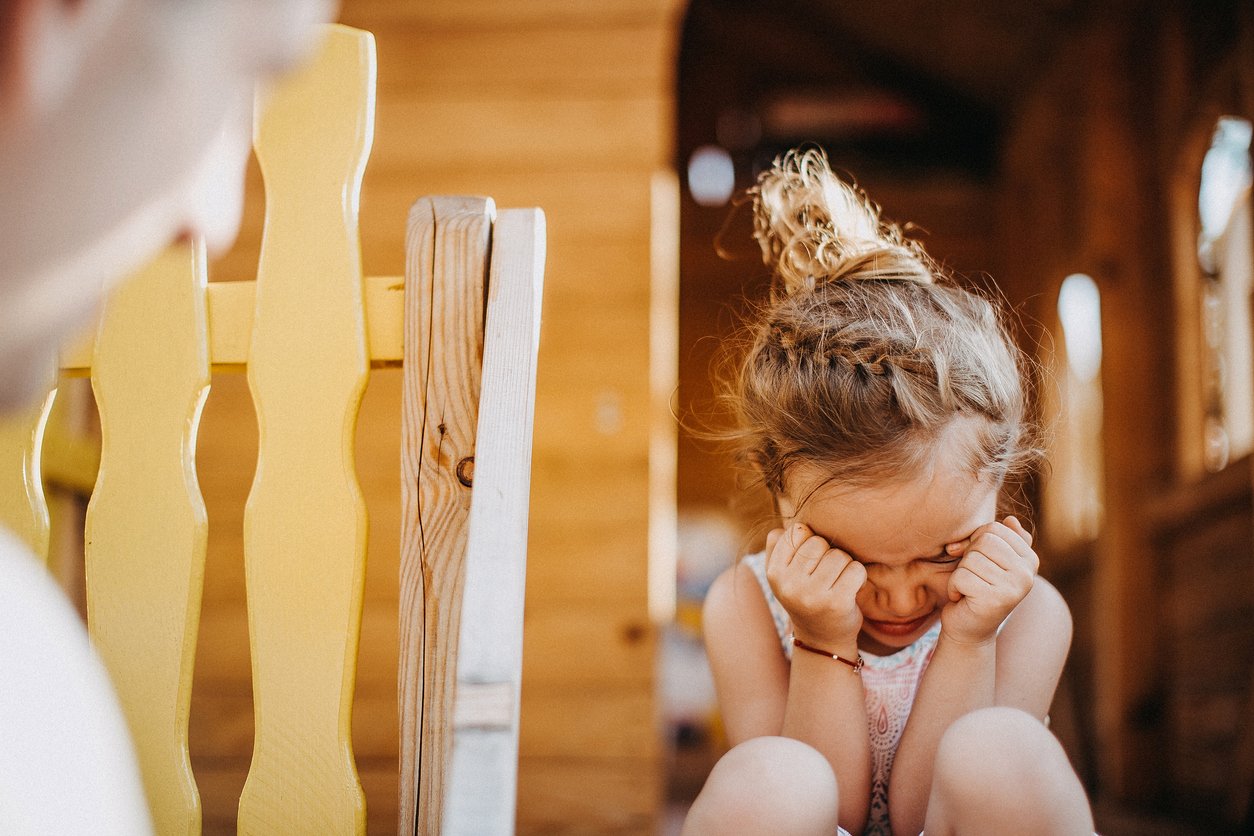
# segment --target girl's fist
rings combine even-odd
[[[969,643],[983,643],[993,640],[1001,623],[1031,590],[1039,565],[1039,558],[1031,547],[1032,537],[1014,516],[1008,516],[1002,523],[992,522],[978,528],[964,545],[962,558],[948,581],[949,602],[942,612],[942,631],[953,640]]]
[[[775,529],[767,537],[766,575],[773,592],[791,618],[794,635],[804,643],[834,652],[855,647],[863,618],[855,597],[867,578],[865,568],[844,552],[830,547],[827,541],[813,533],[807,526],[797,523],[786,529]]]

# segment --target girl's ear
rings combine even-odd
[[[34,118],[53,111],[61,105],[82,69],[85,56],[111,21],[120,0],[8,0],[0,16],[0,118],[9,123]]]

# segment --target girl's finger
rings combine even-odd
[[[956,556],[962,554],[970,544],[971,538],[967,538],[957,542],[946,544],[943,551],[950,556]]]
[[[833,589],[847,566],[852,561],[847,554],[839,550],[828,548],[821,557],[810,574],[814,584],[825,589]]]
[[[866,567],[846,556],[847,559],[831,588],[834,593],[840,596],[847,596],[852,599],[866,583],[867,579]]]
[[[768,554],[768,564],[774,556],[777,566],[781,569],[791,565],[800,547],[811,533],[805,525],[798,523],[781,530],[776,549],[772,554]]]
[[[775,528],[768,532],[766,539],[766,554],[769,556],[774,550],[776,544],[784,533],[784,528]]]
[[[1005,518],[1004,524],[1014,530],[1015,530],[1030,548],[1033,540],[1031,533],[1029,533],[1016,516],[1011,515]]]
[[[817,536],[811,535],[798,545],[794,552],[792,563],[801,562],[800,568],[808,574],[813,575],[822,563],[824,557],[830,549],[829,543]]]
[[[979,578],[990,586],[996,584],[1006,576],[1007,569],[979,551],[969,551],[955,570],[955,574],[963,569]]]
[[[994,522],[987,525],[973,535],[971,543],[966,552],[980,551],[1009,568],[1010,563],[1003,563],[1003,560],[1012,561],[1016,558],[1029,559],[1035,558],[1035,553],[1017,532],[1003,524]]]
[[[949,576],[948,589],[950,600],[956,602],[967,596],[978,596],[986,593],[993,588],[993,585],[964,566],[960,566]]]

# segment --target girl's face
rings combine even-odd
[[[824,480],[818,468],[795,468],[779,501],[785,525],[799,522],[866,567],[867,580],[856,597],[864,618],[858,647],[870,653],[886,656],[915,642],[935,624],[949,599],[948,580],[965,552],[965,542],[977,528],[994,520],[999,485],[970,473],[964,435],[971,430],[954,426],[941,435],[940,447],[931,467],[917,477],[875,485],[848,487]]]

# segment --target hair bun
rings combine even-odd
[[[790,151],[775,160],[771,168],[763,173],[749,193],[753,196],[755,236],[761,247],[765,264],[771,265],[785,293],[807,292],[826,282],[864,280],[898,280],[930,285],[934,280],[934,265],[918,243],[906,240],[897,226],[881,222],[879,210],[861,191],[837,178],[831,171],[825,153],[818,149]]]

